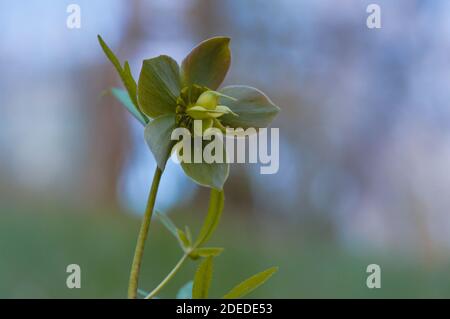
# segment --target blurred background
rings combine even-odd
[[[241,280],[274,264],[280,267],[278,274],[249,297],[298,298],[450,297],[450,107],[450,1],[401,0],[397,1],[332,0],[226,1],[191,0],[187,1],[149,0],[1,1],[0,13],[0,297],[5,298],[120,298],[125,297],[129,270],[139,226],[155,164],[143,138],[142,128],[105,89],[121,86],[120,80],[98,45],[96,35],[100,34],[123,62],[127,58],[137,79],[143,59],[165,53],[179,61],[199,42],[214,35],[230,35],[233,60],[225,84],[246,84],[263,89],[282,110],[272,126],[280,128],[280,171],[274,175],[260,175],[258,164],[234,164],[225,191],[227,196],[223,219],[212,242],[227,248],[217,261],[211,296],[218,297]],[[197,232],[207,208],[208,191],[193,184],[173,162],[168,162],[156,204],[180,226],[189,225]],[[151,290],[176,263],[181,253],[167,231],[157,222],[153,222],[142,270],[141,289]],[[172,297],[192,276],[196,264],[190,263],[161,294],[162,298]],[[66,288],[66,265],[74,263],[82,266],[82,289]],[[366,288],[366,266],[373,263],[382,266],[382,289]],[[66,28],[66,8],[71,2],[81,5],[81,29]],[[371,3],[380,4],[382,29],[368,29],[366,7]]]

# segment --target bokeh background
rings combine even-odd
[[[143,128],[104,90],[122,84],[99,47],[95,36],[100,33],[121,60],[129,59],[136,79],[143,59],[166,53],[180,62],[195,44],[213,35],[232,36],[233,63],[225,84],[248,84],[262,89],[283,109],[272,126],[280,128],[280,171],[274,175],[260,175],[258,165],[234,164],[225,189],[227,197],[224,216],[212,243],[226,247],[215,268],[212,296],[218,297],[239,281],[274,264],[280,267],[279,273],[250,297],[300,298],[323,297],[450,297],[450,108],[450,2],[445,0],[372,0],[281,0],[273,1],[141,0],[14,1],[0,0],[0,297],[125,298],[129,270],[139,225],[155,164],[143,138]],[[169,164],[164,176],[156,206],[181,226],[188,224],[197,232],[206,209],[208,192],[192,183],[173,162]],[[141,289],[151,290],[178,260],[180,251],[168,232],[156,220],[152,225],[141,277]],[[171,297],[191,277],[196,265],[191,262],[161,294],[161,298]],[[82,288],[70,290],[66,287],[66,265],[77,262],[82,268]],[[382,289],[366,288],[366,267],[373,262],[382,268]],[[382,29],[368,29],[366,7],[370,2],[381,5]],[[66,28],[67,7],[71,2],[81,5],[81,29]]]

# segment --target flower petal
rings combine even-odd
[[[215,111],[220,112],[224,114],[231,114],[235,116],[239,116],[237,114],[233,112],[230,108],[224,105],[217,105],[216,109],[215,110]]]
[[[226,125],[233,127],[240,127],[245,129],[250,127],[259,128],[268,126],[280,110],[263,92],[255,88],[247,86],[236,85],[224,87],[221,92],[236,99],[235,101],[222,97],[220,102],[226,104],[238,116],[234,116],[231,114],[226,114],[221,118],[221,122]]]
[[[145,139],[148,145],[154,156],[159,168],[162,170],[164,170],[167,160],[170,155],[171,150],[176,141],[171,140],[171,135],[176,125],[175,122],[175,114],[170,114],[166,115],[163,115],[154,119],[145,127],[144,134]]]
[[[192,147],[191,156],[191,163],[186,163],[181,160],[181,166],[187,176],[188,176],[200,185],[213,188],[217,190],[222,190],[225,182],[227,180],[229,173],[229,164],[226,160],[226,150],[222,142],[220,142],[223,149],[223,157],[220,163],[213,162],[208,164],[202,156],[202,163],[194,163],[195,155],[194,157],[195,148],[196,148],[193,138],[191,142]],[[203,141],[202,149],[201,150],[203,156],[206,145],[213,142],[209,142]]]
[[[225,114],[221,112],[208,112],[208,117],[213,118],[218,118],[222,116],[223,115]]]
[[[188,108],[186,112],[189,115],[193,118],[198,120],[205,119],[210,117],[207,109],[201,106],[195,106]]]
[[[213,90],[217,89],[223,81],[228,71],[231,61],[231,53],[229,47],[230,38],[226,37],[214,37],[200,43],[199,45],[192,50],[182,63],[181,69],[182,81],[184,86],[195,84],[205,86]]]
[[[138,97],[139,105],[143,113],[153,118],[170,113],[175,113],[176,104],[176,100],[180,93],[180,85],[179,67],[175,60],[174,60],[168,56],[162,55],[151,59],[144,60],[138,84]]]
[[[210,187],[218,190],[222,190],[225,182],[228,177],[229,173],[229,163],[186,163],[182,162],[181,166],[186,174],[197,183],[202,186]]]

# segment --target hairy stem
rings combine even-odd
[[[145,244],[147,238],[155,203],[157,193],[162,173],[162,170],[157,167],[154,175],[153,180],[148,198],[147,205],[143,219],[138,237],[131,269],[129,282],[128,293],[128,298],[133,299],[137,298],[137,294],[139,275]]]
[[[150,299],[156,296],[157,293],[172,279],[181,267],[187,258],[188,257],[188,253],[187,253],[183,255],[183,256],[175,266],[172,270],[163,280],[156,288],[145,297],[145,299]]]

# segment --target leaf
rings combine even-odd
[[[219,255],[223,252],[223,248],[215,247],[209,247],[205,248],[197,248],[192,251],[189,255],[191,258],[196,259],[200,257],[215,257]]]
[[[228,71],[231,61],[231,53],[229,47],[230,38],[226,37],[213,37],[202,42],[190,52],[182,62],[181,71],[182,81],[184,86],[195,84],[205,86],[213,90],[217,89],[223,81]]]
[[[185,228],[185,232],[186,236],[190,243],[191,241],[192,243],[192,237],[190,229],[186,224]]]
[[[196,242],[194,246],[198,247],[207,241],[211,236],[215,230],[218,224],[223,210],[224,204],[224,199],[225,199],[223,191],[218,191],[214,189],[211,189],[209,206],[207,215]]]
[[[139,108],[137,98],[137,86],[136,82],[133,77],[131,71],[128,61],[124,61],[124,67],[122,77],[124,84],[128,91],[133,102],[136,106],[138,108]]]
[[[181,287],[176,296],[176,299],[192,299],[192,293],[193,285],[193,281],[190,281]]]
[[[197,270],[195,275],[194,280],[192,291],[192,295],[193,299],[206,299],[208,296],[209,288],[211,283],[213,267],[213,257],[208,257],[201,262]]]
[[[136,108],[129,96],[129,95],[125,90],[117,88],[113,88],[112,87],[111,92],[122,104],[141,124],[145,126],[149,121],[147,117],[144,115],[138,110]]]
[[[177,228],[170,218],[164,213],[158,212],[160,211],[155,211],[155,215],[158,217],[161,222],[178,241],[181,247],[184,251],[192,246],[192,241],[190,238],[190,233],[189,236],[181,230]],[[189,230],[187,227],[187,231]]]
[[[177,236],[179,240],[181,245],[182,245],[183,249],[188,248],[191,246],[191,242],[188,239],[186,235],[182,230],[178,229],[177,230]]]
[[[98,35],[98,40],[105,54],[114,66],[119,74],[120,76],[123,72],[122,67],[120,63],[120,62],[116,56],[107,45],[104,41],[100,35]]]
[[[253,276],[242,282],[229,291],[223,298],[226,299],[234,299],[242,297],[248,294],[254,290],[268,280],[278,269],[278,267],[272,267]]]
[[[179,68],[177,62],[170,57],[165,55],[162,55],[151,59],[144,60],[139,79],[138,88],[138,99],[142,112],[153,118],[170,113],[175,113],[176,104],[176,100],[180,93],[180,81]]]
[[[155,211],[155,215],[158,217],[161,222],[169,231],[174,237],[178,238],[177,230],[178,230],[174,223],[172,221],[167,215],[167,214],[157,211]]]
[[[267,127],[276,116],[280,110],[264,93],[253,87],[237,85],[224,87],[221,92],[236,99],[237,100],[231,100],[224,97],[221,97],[220,103],[229,107],[237,116],[229,114],[223,115],[220,119],[223,124],[236,128],[239,127],[245,129],[250,127],[259,128]]]
[[[168,157],[169,159],[170,153],[172,148],[176,141],[171,140],[171,134],[175,127],[175,114],[168,114],[156,118],[146,125],[144,132],[144,136],[147,143],[154,156],[159,168],[162,170],[164,170]]]
[[[99,34],[98,36],[98,40],[105,54],[116,69],[125,87],[134,106],[135,112],[141,113],[142,117],[146,119],[147,124],[148,120],[145,115],[140,111],[137,99],[137,87],[136,82],[133,77],[129,66],[129,62],[125,61],[123,69],[119,61],[116,56],[103,40]],[[131,108],[127,107],[129,110]]]

